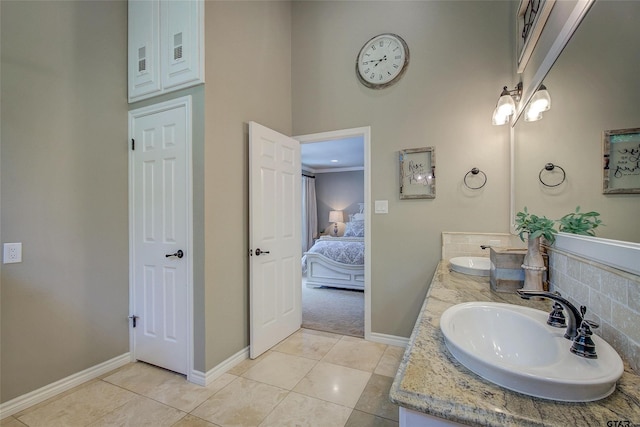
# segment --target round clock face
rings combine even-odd
[[[361,83],[370,88],[379,89],[389,86],[399,80],[407,68],[409,60],[409,50],[407,45],[403,39],[395,34],[388,33],[386,34],[381,34],[369,40],[362,48],[357,58],[356,67],[356,73]]]

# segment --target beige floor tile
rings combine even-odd
[[[305,357],[318,360],[325,356],[330,350],[339,340],[341,336],[317,331],[312,331],[305,329],[301,329],[273,348],[274,351]]]
[[[271,353],[271,351],[267,351],[255,359],[246,359],[239,363],[235,366],[227,371],[226,373],[238,376],[240,376],[243,374],[249,369],[258,363],[267,356]]]
[[[393,346],[389,345],[386,349],[374,371],[375,374],[383,375],[391,377],[395,377],[396,374],[401,361],[404,354],[405,348],[401,347]]]
[[[171,378],[146,393],[148,397],[183,411],[190,412],[214,394],[238,377],[228,374],[224,374],[205,387],[188,382],[180,376]]]
[[[326,363],[321,361],[300,381],[293,391],[309,396],[314,397],[351,408],[355,406],[371,375],[367,372],[342,366]]]
[[[104,377],[104,381],[106,381],[155,400],[185,412],[189,412],[206,400],[219,390],[234,380],[236,376],[225,373],[206,387],[201,386],[188,382],[184,376],[167,370],[143,363],[136,363],[118,370],[111,375]]]
[[[334,338],[338,340],[344,336],[342,335],[330,332],[316,330],[304,328],[301,328],[300,331],[304,332],[304,333],[323,336],[330,338]]]
[[[276,352],[271,353],[244,373],[243,377],[268,384],[285,389],[290,390],[317,364],[317,361],[302,357]]]
[[[260,425],[260,427],[324,427],[331,426],[333,427],[344,426],[350,415],[351,409],[346,407],[314,398],[296,393],[292,392],[278,405]]]
[[[176,373],[141,362],[137,362],[126,366],[118,370],[112,374],[103,378],[102,380],[145,396],[151,391],[168,381],[178,378],[184,380],[185,377]]]
[[[17,418],[11,417],[7,417],[7,418],[0,420],[0,426],[3,427],[24,427],[27,426],[16,419]]]
[[[52,397],[41,402],[31,406],[13,415],[14,418],[18,419],[23,416],[40,408],[49,404],[54,401],[62,398],[88,386],[99,381],[98,379],[93,379],[74,387],[68,390],[62,392]]]
[[[373,372],[381,358],[387,347],[386,345],[367,341],[359,338],[344,336],[327,354],[321,361],[349,367],[369,372]]]
[[[186,413],[162,404],[151,399],[141,396],[136,396],[126,404],[113,411],[88,426],[90,427],[110,427],[131,426],[140,427],[144,426],[153,427],[170,427],[186,415]]]
[[[289,391],[279,388],[244,378],[238,378],[230,384],[215,394],[192,412],[193,415],[222,426],[256,426],[265,419],[268,414],[286,397]]]
[[[346,427],[398,427],[398,422],[383,418],[379,417],[356,410],[354,410],[351,415],[345,426]]]
[[[122,406],[135,397],[135,394],[114,385],[102,381],[90,382],[86,387],[78,388],[75,392],[66,395],[20,417],[20,421],[32,427],[52,427],[85,426],[97,420],[112,411]]]
[[[187,415],[179,421],[172,427],[219,427],[218,425],[214,424],[192,415]]]
[[[394,378],[373,374],[368,382],[354,409],[378,416],[396,421],[399,420],[398,406],[392,403],[389,398],[389,392]]]

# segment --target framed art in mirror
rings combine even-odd
[[[612,130],[603,131],[603,194],[640,194],[640,128],[630,128],[632,129]]]
[[[517,72],[522,73],[527,65],[545,24],[556,0],[521,0],[518,10],[516,26],[517,30],[517,43],[518,65]]]
[[[400,151],[399,155],[400,177],[400,199],[431,199],[435,198],[435,147],[423,147],[421,148],[405,149]]]

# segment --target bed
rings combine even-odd
[[[329,287],[364,290],[364,223],[363,216],[357,214],[352,216],[350,220],[346,225],[344,236],[340,237],[323,236],[302,256],[302,268],[308,277],[306,283],[308,287]]]

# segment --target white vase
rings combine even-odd
[[[544,259],[540,250],[540,237],[532,239],[528,239],[528,249],[523,261],[522,268],[524,269],[525,275],[523,290],[529,290],[542,291],[544,290],[543,283],[543,278],[546,268],[544,264]]]

